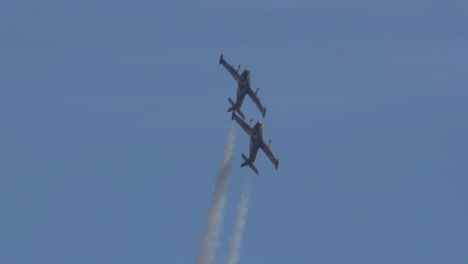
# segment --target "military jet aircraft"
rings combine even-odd
[[[250,85],[250,70],[246,69],[239,75],[240,65],[236,70],[224,60],[222,53],[219,60],[219,64],[222,64],[238,83],[237,92],[237,96],[235,104],[232,99],[228,97],[228,100],[231,105],[231,107],[227,110],[228,112],[232,111],[232,118],[233,120],[236,112],[243,118],[245,119],[245,115],[241,112],[240,108],[243,102],[245,95],[249,95],[260,111],[264,117],[266,113],[266,107],[263,107],[258,96],[259,87],[254,93]]]
[[[270,149],[271,139],[267,145],[263,139],[263,125],[261,121],[258,121],[253,128],[242,119],[236,115],[234,117],[236,121],[250,137],[250,153],[248,159],[243,153],[242,156],[245,161],[241,164],[241,168],[248,165],[258,176],[259,173],[257,169],[254,164],[258,150],[261,148],[265,153],[274,165],[276,170],[277,168],[278,170],[279,160],[280,159],[276,159]]]

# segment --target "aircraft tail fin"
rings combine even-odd
[[[233,121],[234,117],[236,111],[242,118],[243,119],[245,119],[245,116],[244,115],[239,108],[232,100],[231,98],[228,98],[228,100],[231,105],[231,106],[227,111],[227,112],[231,112],[232,110],[232,119]]]
[[[277,170],[279,165],[279,159],[280,158],[276,159],[275,169]]]
[[[268,108],[264,107],[262,113],[263,117],[265,117],[267,109]]]
[[[242,159],[243,157],[244,161],[241,165],[241,167],[247,166],[247,164],[250,168],[251,169],[258,175],[259,173],[257,169],[251,161],[243,154],[242,155]]]

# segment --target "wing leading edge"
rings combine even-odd
[[[226,69],[232,76],[237,82],[244,83],[244,81],[236,70],[224,60],[223,55],[222,53],[219,60],[219,64],[222,64]]]
[[[262,105],[259,98],[257,94],[258,90],[258,88],[257,87],[257,92],[253,92],[252,88],[250,87],[249,86],[249,90],[248,94],[249,96],[255,104],[262,114],[263,117],[265,117],[266,111],[266,107],[262,106]]]
[[[272,152],[269,146],[262,140],[262,144],[261,147],[264,152],[273,164],[274,165],[276,170],[278,169],[279,161],[279,159],[275,158],[275,157]]]
[[[242,119],[239,116],[235,115],[234,114],[234,118],[241,128],[250,136],[252,135],[254,131],[253,128]]]

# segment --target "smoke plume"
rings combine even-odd
[[[219,235],[222,222],[222,215],[225,204],[226,192],[226,186],[229,174],[234,138],[234,129],[231,127],[223,154],[219,169],[215,179],[215,185],[212,194],[209,208],[206,215],[205,222],[205,229],[200,239],[200,247],[197,258],[197,264],[211,264],[215,263],[215,252],[219,244]]]
[[[247,209],[249,196],[249,186],[248,182],[246,182],[241,198],[238,204],[234,227],[232,233],[228,246],[228,250],[225,263],[228,264],[237,264],[239,259],[242,240],[243,234],[245,227],[246,223],[246,219],[248,211]]]

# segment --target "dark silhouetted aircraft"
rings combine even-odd
[[[271,139],[267,145],[263,139],[263,125],[261,121],[258,121],[253,128],[242,119],[236,115],[233,115],[236,121],[250,137],[250,153],[248,158],[242,153],[242,157],[245,161],[241,164],[241,168],[248,165],[258,176],[258,171],[254,164],[258,150],[261,148],[271,161],[275,167],[275,169],[278,169],[279,159],[276,159],[270,149]]]
[[[232,111],[232,118],[233,120],[236,112],[243,118],[245,119],[245,115],[241,112],[240,108],[243,102],[245,95],[249,95],[260,111],[264,117],[266,113],[266,107],[263,107],[258,96],[258,92],[259,88],[254,92],[250,85],[250,70],[246,69],[239,75],[240,65],[237,69],[237,71],[223,59],[222,53],[219,60],[219,64],[222,64],[238,83],[237,92],[237,96],[235,104],[230,97],[228,100],[231,105],[231,107],[227,110],[228,112]]]

